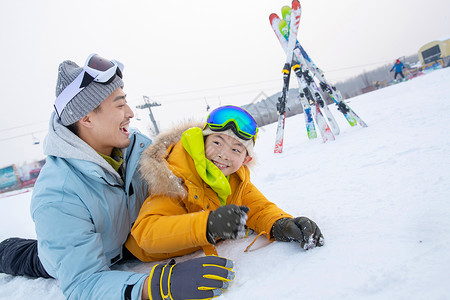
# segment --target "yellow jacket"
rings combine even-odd
[[[187,152],[180,141],[181,133],[193,124],[189,124],[184,127],[178,127],[167,133],[160,135],[156,141],[145,150],[142,156],[140,170],[142,178],[150,184],[150,195],[143,204],[126,244],[129,251],[142,261],[153,261],[188,254],[209,246],[206,233],[207,221],[210,211],[218,208],[221,204],[215,191],[204,182],[197,172],[193,159]],[[250,181],[250,172],[247,166],[243,166],[235,173],[230,175],[229,180],[231,192],[226,201],[227,204],[245,205],[249,208],[247,226],[258,233],[265,231],[268,239],[275,220],[286,217],[293,218],[268,200]]]

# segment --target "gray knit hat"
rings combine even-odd
[[[64,126],[70,125],[76,122],[93,110],[105,99],[118,88],[124,86],[124,84],[120,77],[116,75],[114,79],[111,83],[105,85],[97,82],[92,82],[79,92],[75,97],[70,100],[61,113],[61,121]],[[82,72],[83,68],[78,66],[77,64],[69,60],[66,60],[59,65],[56,89],[56,97]]]
[[[247,150],[248,154],[248,156],[253,157],[254,157],[254,149],[253,151],[254,146],[254,142],[251,138],[251,140],[246,140],[242,139],[235,134],[232,129],[228,128],[227,130],[223,131],[212,131],[209,126],[206,126],[203,130],[203,136],[207,136],[211,134],[217,133],[224,134],[233,138],[237,140],[244,145],[244,146]]]

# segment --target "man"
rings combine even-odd
[[[49,131],[44,144],[44,152],[47,156],[46,162],[34,187],[31,204],[31,213],[36,229],[37,241],[16,238],[8,239],[0,243],[0,272],[33,277],[52,277],[58,279],[64,294],[69,299],[148,299],[150,293],[154,299],[163,299],[163,293],[175,299],[189,298],[202,299],[219,295],[234,276],[231,262],[223,258],[207,256],[177,264],[173,261],[166,265],[155,265],[150,274],[110,270],[112,265],[130,256],[123,246],[142,205],[148,194],[149,188],[141,179],[138,170],[138,163],[142,152],[152,141],[138,132],[127,129],[133,114],[126,101],[122,78],[123,65],[117,61],[110,61],[94,54],[89,56],[83,68],[71,61],[65,61],[60,64],[56,89],[55,112],[51,115]],[[212,276],[217,279],[205,281],[205,277]],[[204,269],[203,264],[212,265]],[[198,289],[206,286],[206,290]]]
[[[406,68],[404,64],[398,59],[397,59],[395,63],[391,69],[390,72],[392,72],[395,68],[394,80],[396,80],[398,75],[400,75],[402,78],[403,79],[405,78],[402,70]]]

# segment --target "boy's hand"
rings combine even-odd
[[[245,235],[245,226],[247,218],[247,213],[249,209],[245,206],[239,206],[231,204],[232,205],[228,205],[222,206],[215,210],[211,212],[208,218],[207,225],[207,236],[208,240],[211,244],[215,244],[216,238],[230,239],[234,239],[246,236]]]
[[[227,289],[230,281],[234,279],[235,275],[232,269],[234,265],[232,261],[221,257],[213,256],[206,256],[193,259],[178,264],[172,259],[167,265],[157,265],[153,268],[149,279],[148,292],[151,296],[150,299],[158,300],[165,299],[181,300],[184,299],[210,299],[215,297],[221,295],[223,290]]]
[[[295,241],[300,243],[302,248],[306,250],[313,248],[317,246],[324,246],[324,238],[319,228],[315,222],[305,217],[298,217],[293,219],[287,218],[280,219],[275,222],[272,228],[272,236],[278,241],[288,242],[291,241]]]

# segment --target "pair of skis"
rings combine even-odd
[[[276,138],[274,153],[282,153],[283,144],[284,136],[284,130],[286,114],[286,106],[288,94],[291,70],[292,67],[296,68],[299,67],[297,63],[292,66],[293,62],[293,53],[296,43],[297,37],[297,33],[299,25],[301,12],[301,8],[300,4],[298,0],[292,0],[292,7],[284,6],[281,11],[289,15],[289,28],[288,41],[286,47],[286,61],[282,72],[283,74],[283,87],[281,95],[278,99],[277,105],[278,119]]]
[[[340,131],[338,125],[325,102],[319,89],[313,78],[310,74],[310,70],[320,81],[320,86],[322,90],[328,92],[338,106],[338,110],[342,112],[352,126],[356,125],[357,121],[364,127],[368,127],[348,106],[342,99],[339,92],[333,87],[329,85],[320,69],[316,67],[297,40],[297,35],[301,12],[301,7],[298,0],[293,0],[292,7],[286,6],[282,7],[282,20],[273,12],[269,17],[271,25],[277,37],[286,53],[286,62],[283,69],[283,88],[282,93],[278,100],[277,106],[277,110],[279,114],[275,146],[274,153],[282,153],[286,111],[285,111],[287,99],[291,69],[295,72],[299,86],[299,97],[303,108],[308,138],[313,139],[317,137],[314,121],[315,119],[324,142],[335,139],[334,134],[338,135]],[[326,121],[331,125],[332,131]]]

